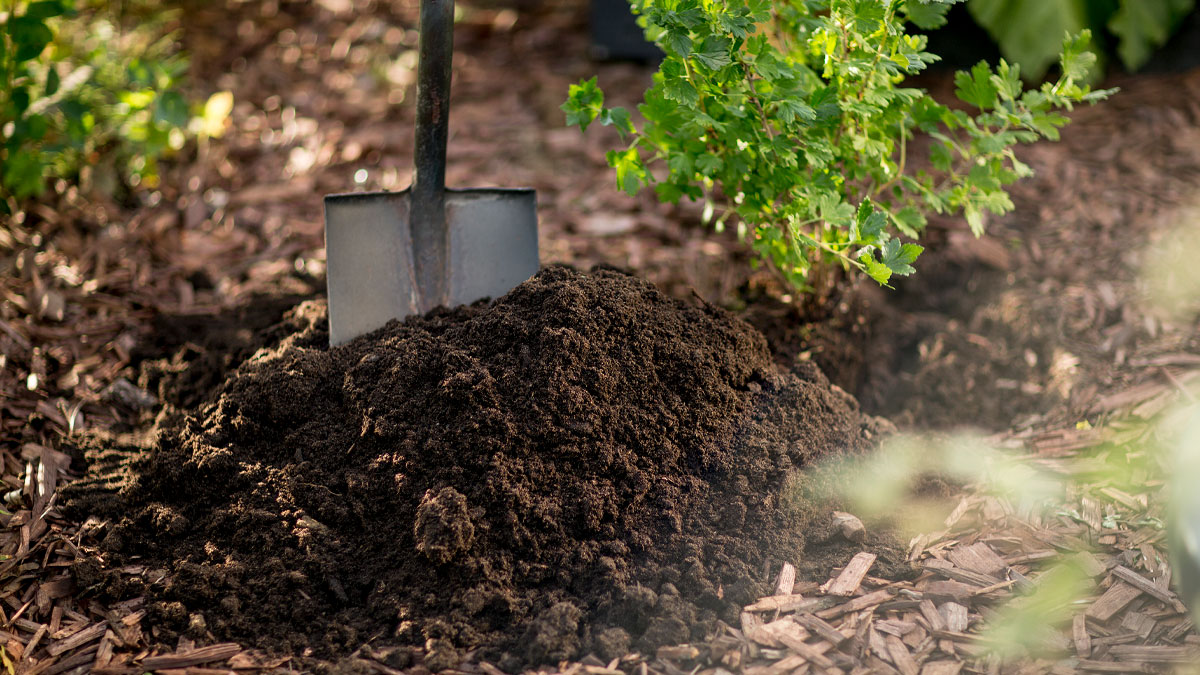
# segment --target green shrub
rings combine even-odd
[[[1041,79],[1056,59],[1057,49],[1044,37],[1065,32],[1075,33],[1087,29],[1100,34],[1106,29],[1117,39],[1116,52],[1127,69],[1136,70],[1149,60],[1156,48],[1163,46],[1195,5],[1195,0],[969,0],[967,7],[975,19],[997,41],[1006,59],[1021,64],[1028,78]]]
[[[919,72],[938,58],[925,50],[927,38],[905,33],[906,22],[927,29],[943,25],[950,0],[630,0],[651,38],[667,54],[640,106],[640,130],[627,110],[607,107],[595,79],[571,86],[564,108],[568,123],[586,129],[594,120],[617,128],[629,143],[607,154],[619,187],[631,193],[652,185],[661,200],[674,202],[683,197],[706,200],[706,215],[721,229],[732,216],[757,253],[797,287],[811,290],[810,273],[822,261],[862,271],[883,285],[894,275],[909,275],[922,247],[898,237],[919,238],[929,213],[963,213],[975,234],[983,232],[984,212],[1003,213],[1013,208],[1004,186],[1032,173],[1014,154],[1013,146],[1043,138],[1056,139],[1067,118],[1056,111],[1109,95],[1082,84],[1095,61],[1086,31],[1065,41],[1061,58],[1062,77],[1035,90],[1024,91],[1017,66],[1002,62],[994,69],[983,63],[956,75],[957,95],[974,113],[938,104],[924,90],[902,87],[905,77]],[[918,131],[929,136],[928,169],[911,169],[909,142]]]
[[[167,28],[171,13],[160,11],[145,13],[134,26],[121,26],[112,3],[99,2],[77,8],[73,0],[15,0],[7,14],[0,14],[0,162],[0,201],[9,207],[43,193],[50,178],[78,179],[86,166],[91,168],[93,187],[112,194],[133,186],[157,187],[159,158],[183,147],[194,114],[179,87],[188,65]],[[207,118],[217,113],[228,114],[227,93],[204,108]],[[220,129],[210,121],[201,130]]]

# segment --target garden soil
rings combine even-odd
[[[150,623],[160,641],[230,639],[271,651],[336,660],[369,643],[371,650],[401,645],[384,661],[401,668],[419,653],[432,670],[454,667],[470,648],[508,670],[594,654],[605,660],[636,650],[703,639],[721,620],[736,625],[741,607],[770,592],[768,583],[783,561],[796,562],[803,576],[825,575],[861,547],[835,538],[815,479],[796,472],[821,456],[866,452],[892,425],[859,412],[857,403],[804,360],[788,371],[776,365],[760,332],[704,300],[673,300],[649,283],[614,269],[548,268],[497,301],[395,322],[348,345],[329,350],[324,304],[303,303],[263,334],[265,345],[208,392],[180,391],[212,378],[179,376],[187,361],[148,362],[141,385],[156,385],[164,405],[142,449],[95,437],[85,444],[90,474],[63,490],[68,514],[103,518],[99,554],[74,568],[82,592],[111,600],[146,593]],[[865,544],[879,553],[878,574],[901,576],[904,557],[880,534]]]

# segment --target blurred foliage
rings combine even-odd
[[[178,50],[174,30],[175,14],[154,2],[118,2],[67,0],[11,0],[6,12],[0,12],[0,167],[0,201],[7,210],[44,192],[51,178],[83,182],[86,189],[114,195],[134,186],[157,187],[160,159],[183,148],[190,134],[218,136],[233,103],[225,91],[203,105],[190,105],[180,88],[189,64]]]
[[[1088,28],[1097,36],[1103,36],[1106,29],[1116,40],[1115,51],[1126,68],[1132,71],[1146,64],[1157,48],[1165,44],[1184,18],[1195,7],[1195,0],[969,0],[968,7],[975,20],[988,31],[998,43],[1005,58],[1020,65],[1024,74],[1035,80],[1043,77],[1059,56],[1056,38],[1066,32],[1075,33]]]

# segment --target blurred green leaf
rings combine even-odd
[[[156,121],[160,122],[172,127],[185,127],[189,119],[189,113],[187,103],[179,92],[173,90],[162,93],[157,99],[154,116]]]
[[[57,69],[53,67],[51,67],[48,72],[44,91],[44,95],[48,97],[53,95],[57,92],[61,82]]]
[[[1020,64],[1027,77],[1033,80],[1039,80],[1057,60],[1059,49],[1057,38],[1065,33],[1076,33],[1088,27],[1086,0],[968,0],[968,8],[975,19],[997,42],[1006,59]]]
[[[68,6],[59,0],[39,0],[29,4],[23,15],[30,18],[37,19],[44,19],[62,16],[68,12]]]
[[[27,61],[38,57],[46,46],[53,40],[54,36],[49,27],[40,19],[27,16],[18,16],[9,19],[8,28],[15,47],[15,58],[17,62]]]
[[[44,190],[45,184],[44,170],[45,166],[40,154],[33,151],[14,151],[10,150],[8,158],[4,165],[2,177],[4,186],[19,200],[38,195]]]
[[[1165,44],[1175,29],[1195,6],[1195,0],[1121,0],[1119,8],[1106,25],[1119,38],[1118,53],[1126,67],[1135,71],[1149,60],[1155,49]]]

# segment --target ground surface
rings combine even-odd
[[[109,439],[93,440],[89,476],[63,488],[67,518],[101,517],[110,523],[79,581],[113,602],[145,594],[150,620],[168,641],[171,633],[236,640],[279,653],[343,659],[366,643],[382,650],[440,640],[448,650],[472,649],[509,671],[596,653],[607,658],[705,638],[720,620],[735,624],[742,608],[767,592],[760,569],[799,558],[836,564],[842,551],[820,545],[829,538],[827,513],[789,493],[793,471],[824,456],[864,454],[893,427],[859,412],[853,398],[831,387],[813,364],[788,372],[775,367],[761,335],[717,306],[671,299],[637,277],[606,269],[583,273],[551,266],[495,303],[394,324],[331,350],[323,303],[308,302],[289,315],[282,340],[258,352],[194,407],[168,411],[157,419],[150,448],[116,449]],[[871,541],[884,561],[903,561],[902,546]],[[123,568],[135,562],[150,569],[133,575]]]
[[[872,410],[914,430],[972,425],[993,432],[1054,474],[1090,481],[1059,496],[1066,505],[1043,514],[1016,513],[999,497],[970,492],[940,530],[913,541],[912,556],[927,572],[910,583],[851,575],[831,605],[784,608],[788,634],[761,633],[747,617],[712,644],[625,661],[667,673],[713,664],[757,673],[833,667],[914,672],[921,667],[999,669],[967,634],[992,618],[995,602],[1055,558],[1091,549],[1089,597],[1104,596],[1069,619],[1059,659],[1010,661],[1008,669],[1150,669],[1187,657],[1191,630],[1170,590],[1162,531],[1152,525],[1162,499],[1162,481],[1127,457],[1129,439],[1145,437],[1145,428],[1112,421],[1118,411],[1152,419],[1182,396],[1200,358],[1194,314],[1155,310],[1144,272],[1162,267],[1179,248],[1178,228],[1195,227],[1200,165],[1200,73],[1115,80],[1125,91],[1104,106],[1078,111],[1062,142],[1022,153],[1039,175],[1015,190],[1016,214],[991,222],[988,237],[975,241],[958,222],[934,222],[920,273],[890,294],[864,288],[826,307],[790,310],[768,280],[745,277],[745,252],[732,238],[698,229],[698,210],[617,195],[601,157],[612,137],[563,129],[558,105],[569,82],[596,72],[616,103],[633,101],[649,80],[645,67],[590,64],[583,49],[583,6],[544,2],[537,7],[470,7],[458,29],[448,181],[455,186],[531,186],[538,189],[543,260],[628,266],[678,298],[691,294],[738,309],[765,332],[780,364],[811,357]],[[323,277],[320,195],[346,190],[364,169],[363,188],[401,188],[408,182],[415,5],[327,0],[321,2],[215,3],[191,9],[180,25],[197,69],[198,94],[231,88],[237,101],[229,135],[171,169],[159,196],[134,205],[68,194],[1,232],[0,340],[4,357],[0,406],[5,481],[19,491],[4,543],[6,653],[52,672],[141,658],[142,670],[212,663],[273,665],[231,644],[198,649],[186,634],[175,643],[183,657],[155,657],[144,648],[174,634],[152,632],[139,599],[113,604],[90,602],[66,570],[101,540],[102,525],[63,520],[54,508],[56,483],[79,473],[58,450],[71,429],[148,429],[158,401],[189,407],[252,349],[255,330],[271,325],[298,298],[319,290]],[[1097,479],[1095,454],[1127,475]],[[820,580],[840,573],[801,565],[801,574]],[[806,616],[812,613],[846,636],[840,640]],[[389,672],[368,650],[361,667]],[[974,590],[929,585],[949,578]],[[571,666],[599,674],[607,663]],[[798,585],[790,590],[821,596],[815,587]]]

